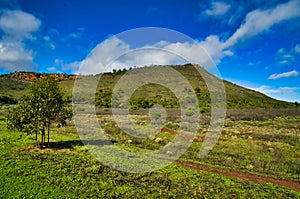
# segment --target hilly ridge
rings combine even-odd
[[[28,91],[30,83],[36,79],[50,76],[57,80],[67,95],[71,96],[74,82],[76,78],[99,78],[100,74],[93,76],[80,76],[64,74],[51,74],[28,72],[17,72],[13,73],[7,74],[0,76],[0,103],[5,104],[14,104],[19,98],[19,97]],[[228,109],[244,109],[267,108],[294,108],[298,104],[276,100],[256,91],[245,88],[223,80],[226,94],[227,106]],[[170,90],[162,86],[155,84],[148,84],[150,85],[145,85],[134,92],[130,100],[131,108],[133,109],[148,108],[155,104],[160,104],[166,108],[179,108],[179,106],[175,96]],[[178,71],[187,79],[197,95],[200,109],[203,113],[209,111],[210,107],[210,97],[207,86],[201,75],[195,69],[192,64],[185,64],[187,65],[167,66],[151,66],[155,71],[155,67],[170,67]],[[124,69],[122,70],[101,74],[101,78],[97,90],[95,103],[100,108],[110,108],[111,91],[118,81],[128,70]],[[209,76],[218,79],[209,73],[204,69],[200,67],[201,74]],[[137,68],[131,70],[140,70],[142,73],[143,68]]]

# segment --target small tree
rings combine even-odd
[[[44,146],[45,142],[46,128],[48,133],[48,145],[50,138],[50,127],[51,123],[55,121],[62,125],[66,122],[64,121],[72,117],[72,112],[70,106],[70,100],[64,96],[62,91],[58,84],[54,79],[50,77],[45,78],[36,80],[30,87],[30,90],[28,94],[21,97],[19,101],[18,106],[14,108],[9,112],[7,120],[8,120],[8,128],[15,129],[20,131],[27,132],[27,134],[36,133],[36,142],[38,138],[38,132],[41,131],[42,135],[41,142],[41,146]]]

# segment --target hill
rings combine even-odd
[[[0,75],[0,104],[13,104],[17,103],[18,99],[23,95],[29,90],[29,86],[31,82],[37,79],[46,77],[47,76],[53,77],[56,80],[62,82],[61,85],[68,84],[65,86],[63,86],[63,89],[68,92],[69,96],[71,94],[72,86],[74,81],[77,77],[76,75],[62,74],[48,74],[44,73],[26,72],[15,72],[13,73]]]
[[[256,91],[239,86],[227,81],[223,81],[226,93],[227,107],[229,109],[244,109],[267,108],[293,108],[297,106],[293,103],[276,100]],[[166,88],[157,84],[148,84],[137,89],[133,94],[130,101],[132,109],[148,108],[153,104],[160,104],[167,108],[178,108],[179,105],[173,93]],[[169,66],[181,73],[189,82],[196,94],[198,99],[200,110],[203,112],[207,112],[210,108],[210,96],[208,88],[202,76],[209,77],[212,79],[218,80],[218,78],[207,72],[204,68],[200,68],[202,77],[190,63],[185,65],[173,66]],[[112,73],[103,74],[101,78],[96,96],[96,104],[101,107],[107,107],[108,108],[110,101],[109,101],[112,89],[118,81],[127,71],[123,70]],[[144,68],[138,68],[132,70],[142,70],[136,73],[141,74]],[[164,66],[152,66],[154,71],[156,67],[166,67]],[[132,75],[132,79],[140,77]],[[107,99],[106,101],[102,99]]]
[[[30,83],[36,79],[51,76],[57,80],[67,95],[71,96],[74,82],[78,76],[65,74],[51,74],[27,72],[16,72],[14,73],[6,74],[0,76],[0,102],[5,104],[14,103],[18,100],[20,96],[27,92],[29,87]],[[226,93],[227,107],[229,109],[243,109],[266,108],[292,108],[296,107],[296,104],[273,99],[261,93],[239,86],[227,81],[223,81]],[[174,94],[169,89],[157,84],[148,84],[137,89],[133,94],[130,100],[131,109],[149,108],[154,104],[160,104],[166,108],[179,108],[178,102]],[[210,97],[207,86],[203,78],[190,63],[185,65],[168,66],[178,71],[187,79],[197,95],[199,106],[202,112],[207,112],[210,108]],[[102,74],[97,90],[95,104],[101,108],[110,108],[111,104],[110,100],[113,87],[115,86],[118,81],[127,71],[126,69]],[[217,79],[204,69],[200,68],[202,75]],[[82,76],[79,78],[99,78],[99,74],[95,76]],[[144,68],[137,68],[132,70],[143,72]],[[155,71],[155,67],[167,67],[165,66],[152,66]]]

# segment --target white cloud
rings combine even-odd
[[[283,49],[285,48],[280,48],[277,52],[277,54],[276,52],[279,61],[277,62],[281,65],[289,64],[295,61],[296,57],[298,53],[297,50],[298,50],[300,54],[300,46],[298,45],[295,46],[295,47],[289,50]]]
[[[256,61],[258,62],[250,62],[249,61],[248,66],[253,66],[257,65],[261,63],[261,61]]]
[[[0,29],[5,33],[5,37],[11,38],[15,40],[22,40],[26,38],[27,38],[31,39],[32,37],[31,33],[37,31],[39,28],[41,24],[40,20],[35,17],[32,15],[19,10],[4,10],[0,18]]]
[[[76,61],[69,63],[65,63],[64,60],[60,59],[55,59],[52,65],[53,66],[46,67],[47,71],[55,73],[62,73],[62,71],[71,71],[72,74],[78,74],[78,72],[81,62],[77,61]]]
[[[294,48],[293,50],[297,53],[299,54],[300,52],[300,45],[298,43]]]
[[[115,37],[110,38],[97,45],[86,59],[80,62],[80,68],[83,69],[82,74],[89,73],[98,73],[110,71],[113,69],[120,69],[131,66],[141,66],[153,64],[161,65],[172,64],[179,64],[186,63],[186,61],[179,57],[181,56],[193,63],[197,63],[207,69],[221,62],[222,58],[226,56],[233,56],[234,52],[230,48],[237,44],[238,41],[242,39],[247,39],[263,32],[267,30],[275,24],[279,23],[285,20],[300,16],[300,12],[297,11],[300,9],[300,1],[296,1],[294,0],[266,10],[254,10],[248,14],[245,21],[228,40],[224,41],[220,40],[219,36],[215,35],[209,35],[203,41],[185,42],[169,43],[165,41],[158,41],[150,46],[142,46],[139,48],[133,48],[128,44],[121,40]],[[209,12],[207,13],[224,14],[226,9],[221,10],[220,2],[214,2]],[[284,56],[287,61],[291,61],[292,57],[287,52]],[[154,52],[153,48],[159,48],[161,49]],[[121,58],[117,57],[124,54]],[[142,49],[144,48],[148,48],[148,50]],[[107,65],[112,64],[111,67]]]
[[[56,47],[54,43],[50,37],[51,36],[44,36],[43,38],[46,44],[51,50],[55,50]]]
[[[294,76],[298,76],[300,73],[298,71],[294,70],[291,71],[278,74],[274,74],[270,75],[268,79],[272,80],[276,80],[282,78],[286,78]]]
[[[65,41],[69,39],[80,39],[82,36],[85,30],[85,28],[81,27],[82,28],[77,28],[75,32],[69,33],[66,37],[60,38],[64,41]]]
[[[282,60],[280,61],[279,62],[280,65],[284,65],[290,62],[287,60]]]
[[[229,47],[236,44],[238,41],[247,39],[256,35],[262,32],[269,30],[272,26],[285,20],[291,19],[300,16],[300,1],[296,0],[293,0],[286,3],[280,4],[275,7],[276,8],[272,8],[265,10],[255,10],[247,14],[246,18],[245,23],[241,25],[239,29],[226,41],[225,46]]]
[[[273,88],[269,86],[263,85],[256,88],[252,88],[252,89],[265,94],[273,98],[281,100],[293,102],[298,101],[300,101],[300,96],[299,92],[298,92],[300,88],[296,87],[285,87]]]
[[[23,45],[22,43],[12,43],[0,42],[0,67],[4,69],[5,70],[13,71],[24,70],[30,70],[32,66],[32,63],[34,54],[31,50],[27,50]]]
[[[54,67],[48,67],[47,70],[48,72],[57,73],[61,73],[60,70],[59,71],[56,67],[52,66]]]
[[[284,54],[282,57],[286,59],[294,59],[294,57],[290,54]]]
[[[220,16],[225,14],[229,10],[231,6],[230,5],[223,2],[212,2],[211,7],[211,8],[206,10],[205,12],[207,15],[214,16]]]
[[[73,61],[75,62],[65,64],[61,64],[63,65],[61,66],[63,71],[70,70],[71,70],[72,74],[78,74],[79,72],[78,73],[80,66],[81,62],[79,61]]]
[[[35,54],[32,50],[27,49],[22,40],[29,39],[33,39],[32,33],[38,30],[41,23],[39,19],[35,18],[33,15],[23,12],[19,10],[3,10],[0,19],[0,28],[4,34],[0,43],[0,67],[6,70],[10,71],[25,70],[31,70],[33,62],[33,58]]]
[[[228,81],[233,82],[236,84],[249,89],[257,91],[275,99],[286,101],[293,102],[297,101],[300,102],[300,94],[299,92],[300,88],[298,87],[277,87],[266,85],[255,84],[255,83],[242,80],[233,79],[227,78]]]
[[[285,49],[284,48],[280,48],[277,52],[277,54],[281,54],[285,53]]]
[[[245,21],[228,39],[224,41],[220,41],[218,36],[212,35],[208,36],[203,42],[200,42],[205,49],[209,54],[215,62],[216,64],[220,63],[222,58],[226,56],[231,56],[235,53],[229,49],[233,47],[240,41],[246,40],[257,35],[262,33],[270,29],[274,25],[293,18],[300,16],[300,1],[293,0],[286,3],[280,4],[275,7],[264,10],[257,9],[247,14]],[[277,53],[282,57],[279,63],[282,64],[291,63],[295,59],[293,55],[289,53],[286,53],[285,49],[280,48]],[[296,50],[300,51],[299,45],[295,47],[295,52]],[[211,13],[213,9],[212,8]]]
[[[222,43],[217,36],[209,36],[203,41],[196,41],[191,43],[187,42],[181,42],[173,43],[162,41],[148,45],[142,46],[138,48],[132,48],[132,47],[116,37],[110,38],[99,44],[94,48],[89,56],[79,64],[81,69],[80,73],[85,74],[92,74],[112,71],[112,69],[120,69],[135,66],[141,67],[147,65],[174,65],[187,63],[189,62],[198,64],[208,69],[214,68],[215,63],[219,63],[224,56],[230,56],[234,53],[228,50],[223,50]]]
[[[295,59],[296,58],[292,55],[288,53],[286,54],[284,54],[280,57],[281,61],[280,59],[279,64],[283,65],[286,64],[293,62]]]
[[[77,33],[72,33],[67,36],[71,38],[76,38],[76,39],[81,37],[81,35]]]
[[[59,59],[55,59],[54,62],[54,66],[61,66],[63,64],[63,60]]]
[[[117,37],[112,37],[99,44],[95,47],[87,58],[80,62],[80,73],[83,74],[95,74],[104,72],[111,71],[108,67],[112,62],[118,58],[118,57],[126,52],[130,51],[130,46],[126,44],[122,41],[121,40],[116,38]]]
[[[228,78],[226,78],[226,80],[234,83],[243,87],[253,90],[257,91],[266,95],[272,98],[285,101],[293,102],[298,101],[296,102],[300,102],[300,87],[290,86],[279,86],[271,85],[273,86],[268,85],[264,85],[255,83],[251,81],[251,82],[243,80]]]
[[[46,41],[50,41],[51,40],[49,36],[45,36],[42,38]]]
[[[52,49],[50,50],[55,50],[56,46],[52,43],[50,45],[49,43],[49,47]]]
[[[282,92],[283,89],[280,88],[278,89],[271,88],[270,86],[269,86],[264,85],[260,86],[256,88],[254,88],[254,90],[267,94],[271,94],[278,93]],[[284,90],[286,90],[285,88]]]

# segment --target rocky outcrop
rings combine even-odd
[[[43,73],[25,72],[15,72],[10,74],[10,76],[14,78],[26,80],[32,81],[37,79],[42,78],[49,76],[54,78],[56,80],[66,80],[75,79],[79,77],[77,75],[61,74],[49,74]]]

